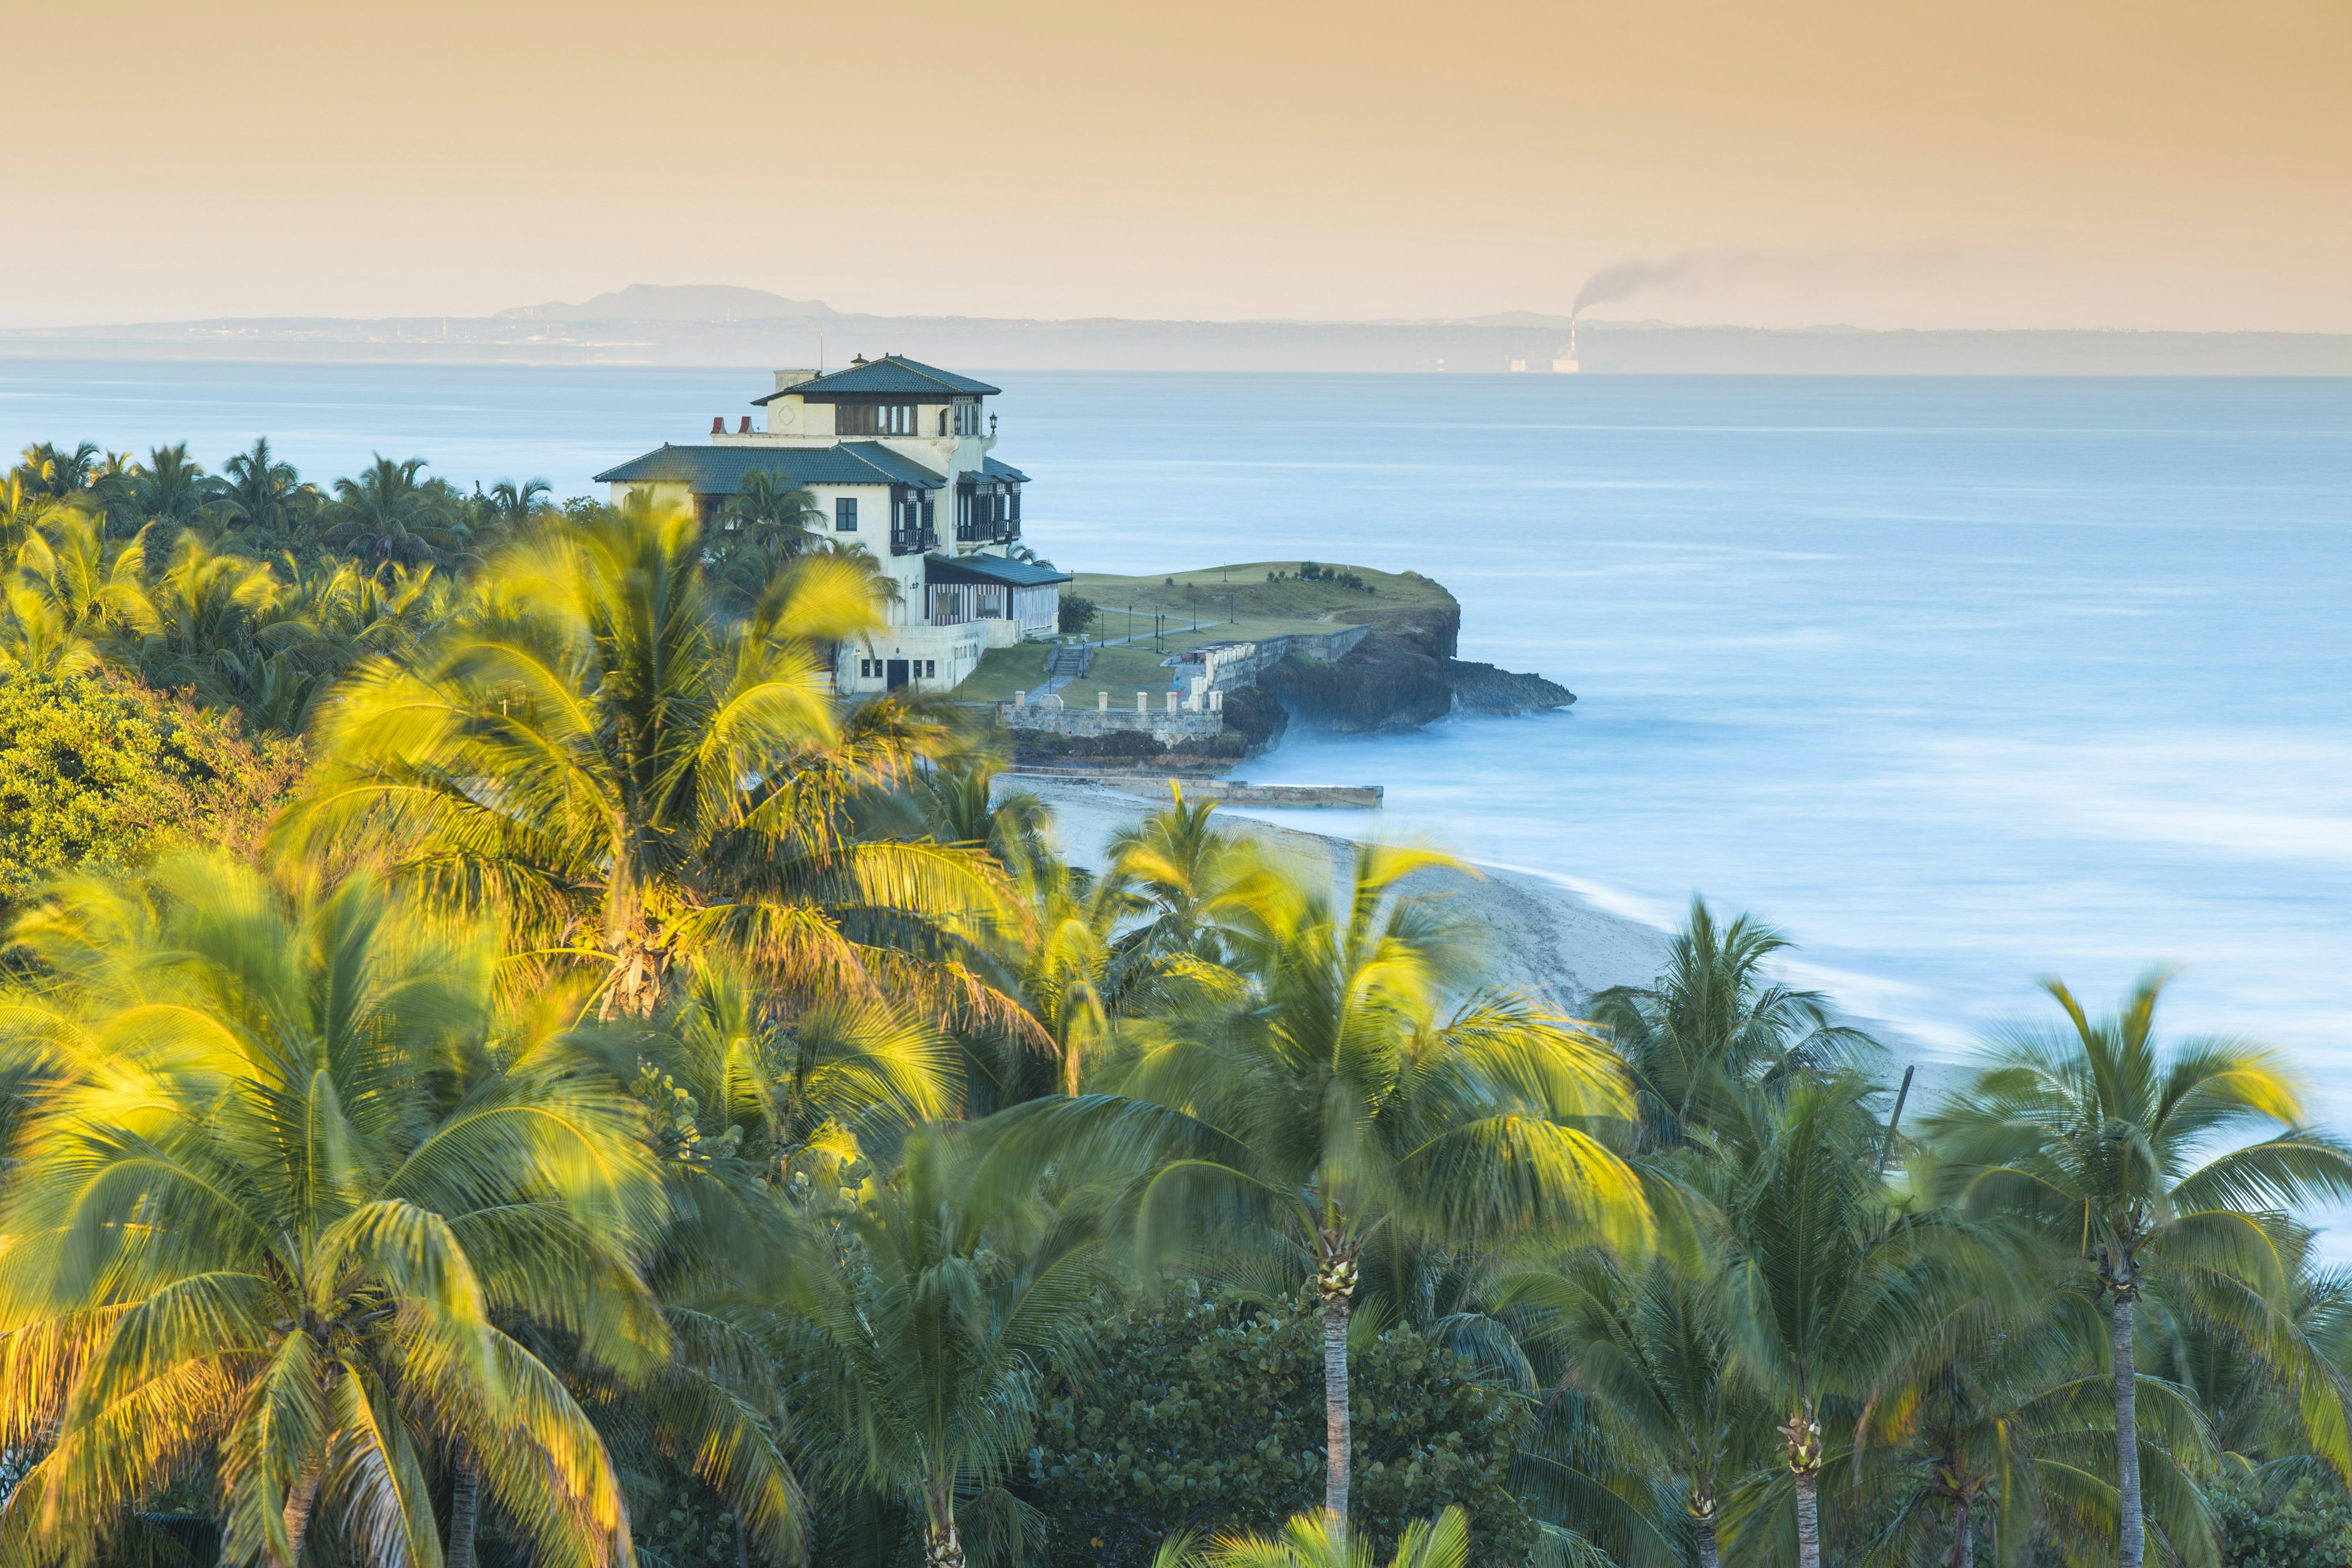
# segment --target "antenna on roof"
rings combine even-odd
[[[819,374],[823,374],[824,361],[824,331],[821,326],[819,333],[819,363],[818,367]]]

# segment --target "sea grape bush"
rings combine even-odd
[[[1192,1286],[1146,1302],[1108,1306],[1087,1337],[1090,1354],[1043,1404],[1028,1474],[1028,1500],[1048,1519],[1048,1558],[1057,1566],[1148,1564],[1160,1539],[1181,1529],[1267,1531],[1321,1502],[1324,1481],[1321,1336],[1317,1314],[1213,1299]],[[1528,1403],[1410,1330],[1390,1330],[1351,1354],[1356,1521],[1385,1555],[1405,1525],[1453,1504],[1465,1509],[1485,1561],[1517,1563],[1533,1541],[1533,1526],[1507,1485],[1511,1455],[1531,1414]]]

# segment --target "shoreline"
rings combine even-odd
[[[1580,1015],[1594,994],[1614,985],[1647,985],[1660,971],[1671,938],[1668,931],[1597,907],[1550,879],[1537,874],[1475,863],[1474,876],[1446,876],[1443,893],[1472,925],[1485,929],[1490,944],[1488,971],[1496,984],[1533,992],[1571,1015]],[[1107,862],[1105,847],[1111,836],[1162,808],[1157,802],[1097,784],[1031,775],[1005,776],[998,788],[1032,794],[1053,810],[1055,848],[1074,864],[1098,873]],[[1292,827],[1219,808],[1215,820],[1229,830],[1244,833],[1284,853],[1340,868],[1360,840]]]

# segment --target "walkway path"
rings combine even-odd
[[[1096,640],[1091,646],[1096,648],[1150,641],[1160,636],[1197,630],[1222,624],[1216,621],[1196,621],[1185,626],[1165,625],[1158,631],[1138,633],[1126,637]],[[1058,693],[1078,677],[1072,672],[1050,677],[1028,691],[1028,700],[1033,702],[1045,696]]]

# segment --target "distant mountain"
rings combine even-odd
[[[491,319],[501,321],[682,321],[709,323],[731,321],[834,318],[837,313],[821,301],[794,300],[765,290],[724,285],[674,286],[635,284],[575,305],[561,302],[501,310]]]
[[[842,363],[853,353],[902,353],[927,363],[975,371],[1060,370],[1255,372],[1548,373],[1570,336],[1564,317],[1515,311],[1465,320],[1363,321],[1043,320],[865,315],[744,287],[638,285],[575,304],[553,303],[478,318],[247,319],[0,331],[0,360],[43,356],[193,360],[302,360],[328,363],[613,363],[762,367]],[[1843,326],[1774,330],[1585,319],[1578,339],[1583,374],[1962,375],[2352,375],[2352,334],[2057,331],[1879,331]]]

